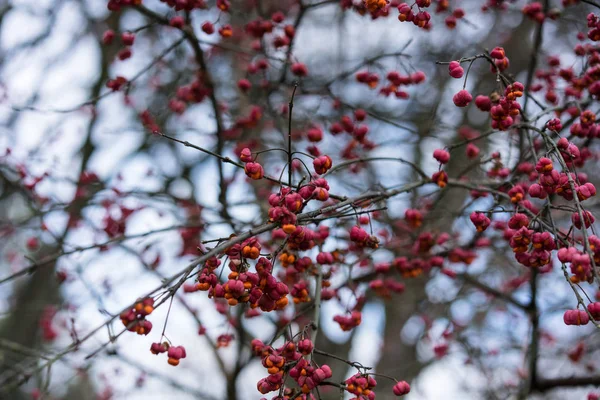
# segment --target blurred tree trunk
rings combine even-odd
[[[11,351],[0,348],[0,381],[2,385],[11,384],[10,378],[18,369],[19,364],[35,364],[37,357],[31,355],[43,346],[40,333],[40,321],[47,306],[58,306],[62,301],[56,276],[56,263],[41,265],[25,282],[19,283],[14,298],[14,304],[8,317],[0,323],[0,339],[31,350],[28,354]],[[109,13],[105,20],[88,19],[88,31],[96,40],[101,52],[100,72],[89,92],[89,99],[98,98],[105,83],[108,78],[110,66],[117,50],[101,45],[102,35],[105,29],[119,30],[121,14]],[[81,157],[80,174],[87,170],[89,162],[95,150],[92,137],[97,121],[95,113],[89,121],[85,139],[81,148]],[[88,379],[80,379],[71,384],[65,399],[91,400],[97,397]],[[54,247],[45,247],[36,254],[37,260],[53,256],[62,252],[63,241],[69,233],[69,228],[67,228]],[[88,201],[93,197],[91,192],[88,197],[73,203],[69,210],[72,218],[79,218]],[[18,389],[8,394],[8,398],[18,400],[32,397]],[[32,377],[40,382],[48,378],[44,369],[40,377]],[[11,218],[3,218],[9,222]],[[0,394],[3,394],[0,386]]]
[[[0,346],[0,381],[2,386],[11,384],[15,382],[15,373],[18,373],[21,369],[26,370],[37,362],[36,349],[40,349],[43,344],[40,333],[40,321],[47,307],[57,305],[60,300],[57,281],[54,274],[54,265],[47,265],[43,268],[39,268],[30,278],[17,289],[14,298],[14,304],[8,317],[0,323],[0,339],[11,346]],[[29,398],[18,388],[5,393],[0,386],[0,398],[14,399]],[[19,351],[19,347],[32,351]],[[16,376],[18,380],[21,375]]]

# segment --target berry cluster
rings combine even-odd
[[[386,75],[387,83],[380,88],[379,93],[384,96],[387,97],[393,94],[397,99],[407,99],[410,97],[408,92],[400,88],[403,86],[407,86],[420,84],[424,82],[426,78],[425,74],[421,70],[408,75],[403,75],[396,71],[391,71]],[[376,73],[371,73],[367,71],[361,71],[356,74],[356,79],[358,83],[366,84],[369,88],[374,89],[379,85],[380,79],[379,75]]]
[[[186,352],[184,346],[171,346],[167,341],[162,343],[152,343],[150,350],[152,353],[156,355],[167,352],[168,359],[168,363],[173,366],[177,366],[180,362],[179,360],[186,357]]]
[[[354,399],[359,400],[375,400],[375,393],[373,390],[377,384],[377,381],[371,376],[358,373],[348,378],[345,382],[346,386],[345,390],[352,394],[356,396]]]
[[[132,310],[121,312],[120,317],[121,321],[126,328],[131,332],[135,332],[139,335],[147,335],[152,330],[152,323],[145,318],[154,311],[154,298],[146,298],[146,299],[136,302]]]
[[[328,365],[324,365],[317,367],[311,362],[307,361],[306,357],[312,354],[314,346],[309,338],[301,339],[296,343],[291,341],[287,342],[281,347],[276,349],[271,346],[265,344],[258,339],[254,339],[251,344],[254,354],[261,357],[263,366],[267,368],[268,376],[260,380],[257,385],[258,390],[263,394],[278,390],[281,388],[286,374],[292,378],[298,385],[301,391],[298,395],[311,393],[319,384],[332,376],[332,371]]]
[[[240,303],[248,303],[252,309],[257,307],[266,312],[285,308],[288,303],[287,295],[289,290],[286,284],[277,280],[272,274],[273,267],[271,262],[262,256],[258,259],[255,267],[257,272],[246,271],[247,264],[243,255],[245,248],[247,253],[257,256],[258,248],[253,246],[260,246],[255,239],[249,239],[241,245],[234,246],[226,252],[230,259],[229,266],[230,271],[227,282],[220,284],[218,278],[214,271],[221,263],[215,258],[209,259],[200,273],[198,278],[197,289],[203,291],[208,291],[210,297],[226,299],[229,306],[234,306]]]

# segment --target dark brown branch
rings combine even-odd
[[[597,3],[593,1],[589,0],[580,0],[584,3],[591,5],[595,7],[600,8],[600,4]]]
[[[570,377],[550,379],[539,379],[535,382],[535,386],[533,388],[534,391],[543,392],[554,389],[568,387],[591,386],[600,386],[600,376],[593,376],[589,377]]]
[[[528,306],[520,302],[508,294],[501,291],[485,284],[472,276],[468,274],[462,274],[458,276],[465,282],[469,284],[496,298],[503,300],[523,310],[528,310]]]

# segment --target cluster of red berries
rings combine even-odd
[[[142,0],[109,0],[107,4],[108,11],[109,10],[115,12],[119,11],[123,7],[139,5],[142,3]]]
[[[117,58],[122,61],[126,60],[132,56],[132,46],[135,40],[135,33],[131,32],[123,32],[121,35],[121,43],[123,47],[117,54]],[[112,44],[116,35],[113,30],[108,30],[103,33],[102,41],[105,46],[108,46]]]
[[[462,78],[464,74],[464,70],[460,64],[460,61],[450,61],[448,69],[449,69],[449,73],[452,78],[458,79]]]
[[[489,112],[492,119],[492,129],[505,130],[515,123],[515,118],[520,114],[520,105],[517,101],[517,99],[523,96],[524,86],[519,82],[515,82],[506,88],[503,96],[494,95],[490,97],[484,96],[478,96],[475,103],[480,110],[485,112]]]
[[[132,216],[136,209],[132,209],[124,206],[115,207],[113,208],[118,209],[120,215],[116,217],[111,213],[109,212],[109,208],[111,208],[112,204],[106,204],[105,207],[107,212],[103,219],[103,230],[109,238],[113,238],[121,236],[125,234],[126,225],[128,218]]]
[[[539,175],[538,183],[531,184],[528,189],[528,193],[531,197],[536,198],[544,199],[551,194],[556,194],[569,201],[573,200],[575,195],[581,203],[582,202],[596,195],[596,188],[591,182],[585,182],[585,175],[581,175],[577,176],[572,173],[558,172],[554,167],[552,161],[548,158],[542,156],[537,163],[535,168]],[[566,138],[561,138],[557,146],[563,158],[571,163],[579,158],[580,153],[577,146],[569,143]],[[576,191],[574,193],[572,189],[571,182]]]
[[[190,104],[194,104],[203,102],[211,92],[210,90],[204,82],[204,76],[202,73],[198,73],[195,80],[191,84],[179,87],[177,89],[175,98],[170,99],[168,106],[174,112],[178,114],[183,114],[188,106]]]
[[[172,346],[167,342],[160,343],[156,342],[151,344],[150,351],[156,355],[167,352],[168,359],[168,363],[173,366],[179,365],[181,359],[186,357],[186,352],[184,346]]]
[[[478,95],[475,101],[476,106],[482,111],[489,112],[492,119],[492,128],[506,131],[514,122],[515,117],[520,113],[520,104],[515,100],[522,96],[524,88],[521,83],[516,82],[506,87],[503,97],[495,93],[491,96]],[[503,71],[509,66],[509,61],[502,47],[496,47],[490,53],[489,58],[492,63],[490,72],[495,73]],[[454,104],[458,107],[465,107],[469,105],[474,98],[468,90],[464,89],[456,93],[453,97]],[[462,78],[464,74],[464,70],[460,64],[461,61],[450,61],[448,68],[450,76],[457,79]],[[475,152],[472,157],[476,156],[478,152]]]
[[[384,280],[382,279],[375,279],[369,282],[369,288],[374,291],[375,294],[384,299],[388,299],[391,298],[392,293],[400,294],[404,292],[406,286],[402,283],[398,282],[392,278],[388,278]]]
[[[430,7],[433,3],[432,0],[417,0],[411,5],[397,1],[393,1],[393,5],[397,7],[399,12],[398,19],[402,22],[411,22],[415,25],[426,30],[430,30],[432,25],[431,22],[431,15],[422,9]],[[465,17],[465,11],[461,8],[451,9],[449,0],[438,0],[436,3],[435,14],[448,13],[444,21],[447,28],[454,29],[457,25],[458,21]],[[413,11],[413,6],[417,6],[417,12]]]
[[[229,24],[223,24],[218,30],[219,35],[224,38],[228,38],[233,36],[233,27]],[[201,26],[201,30],[208,35],[212,35],[215,31],[215,25],[209,21],[205,21]],[[172,26],[180,28],[184,25],[184,19],[178,20],[171,19],[170,24]]]
[[[229,267],[232,271],[228,276],[228,280],[222,285],[214,272],[221,262],[214,257],[208,260],[199,275],[196,290],[209,291],[209,297],[224,298],[231,307],[241,303],[248,303],[252,309],[259,307],[263,311],[269,311],[283,309],[288,303],[287,295],[289,290],[286,284],[277,280],[272,274],[273,264],[264,257],[259,258],[256,264],[256,273],[248,271],[238,271],[239,267],[243,265],[241,260],[243,251],[255,256],[259,245],[256,239],[249,239],[241,245],[232,246],[226,253],[230,257]]]
[[[561,263],[570,264],[570,270],[573,275],[569,278],[573,283],[590,282],[593,280],[592,269],[592,261],[587,253],[582,253],[574,247],[568,247],[566,248],[561,248],[557,254],[558,259]],[[592,241],[596,243],[599,239],[595,238]]]
[[[332,166],[332,159],[328,156],[326,155],[322,155],[317,157],[313,160],[313,166],[316,174],[321,175],[325,174]]]
[[[560,95],[563,94],[565,100],[573,99],[580,100],[584,97],[586,89],[595,100],[600,94],[600,55],[597,46],[588,43],[586,44],[577,44],[574,48],[575,55],[582,58],[587,67],[581,74],[577,74],[572,67],[561,68],[560,58],[556,56],[551,56],[547,58],[548,69],[538,69],[535,74],[536,82],[530,88],[531,93],[545,89],[545,100],[549,103],[555,105],[560,102]],[[588,25],[591,29],[587,35],[590,40],[597,41],[600,37],[598,26],[600,19],[591,13],[588,17]],[[563,112],[567,112],[572,117],[576,117],[583,111],[578,107],[573,105],[564,107]],[[591,127],[591,132],[589,136],[597,135],[595,127]],[[577,36],[580,41],[585,39],[585,35],[581,33]],[[566,83],[566,86],[558,84],[559,78]],[[585,128],[582,137],[588,134]],[[573,128],[577,132],[580,128]]]
[[[252,37],[256,39],[256,43],[252,47],[258,50],[261,45],[260,40],[265,38],[265,35],[270,34],[271,36],[269,42],[265,41],[265,43],[269,43],[273,46],[274,49],[279,49],[288,47],[295,35],[295,29],[293,25],[285,23],[286,16],[283,12],[277,11],[271,15],[270,20],[263,19],[259,19],[251,21],[245,26],[245,31]],[[293,65],[291,69],[294,74],[301,76],[305,76],[307,74],[307,70],[299,71],[298,66],[294,67]]]
[[[325,364],[320,367],[316,367],[304,358],[300,358],[296,364],[289,370],[289,376],[293,378],[301,389],[302,393],[307,394],[317,387],[319,384],[327,379],[332,377],[332,372],[329,366]],[[313,347],[311,343],[309,347]],[[310,341],[308,339],[304,339]]]
[[[294,283],[290,293],[292,295],[294,304],[305,303],[309,302],[311,299],[309,295],[309,284],[306,280],[302,279],[296,283]]]
[[[374,235],[370,235],[362,228],[358,226],[353,226],[350,231],[350,239],[358,248],[362,248],[367,247],[373,249],[377,249],[379,246],[379,239]]]
[[[407,86],[420,84],[424,82],[426,78],[425,74],[421,70],[408,75],[403,75],[396,71],[390,71],[386,77],[388,83],[380,88],[379,93],[384,96],[387,97],[393,94],[399,99],[409,99],[409,93],[401,89],[402,86]],[[371,73],[367,71],[361,71],[356,74],[356,78],[357,82],[365,84],[370,88],[374,89],[379,85],[380,79],[379,75],[376,73]]]
[[[590,29],[588,33],[588,38],[593,41],[600,41],[600,18],[596,15],[592,13],[590,13],[587,17],[587,25]]]
[[[208,5],[206,0],[161,0],[161,2],[165,3],[176,11],[182,11],[203,10],[208,9]],[[230,4],[229,0],[217,0],[216,5],[221,11],[226,12],[229,10]],[[135,0],[137,4],[141,3],[141,0]],[[123,2],[123,0],[110,0],[112,1]],[[124,0],[130,2],[134,0],[132,0]]]
[[[506,57],[504,49],[501,47],[495,47],[490,53],[490,57],[493,61],[493,65],[491,67],[491,72],[495,74],[498,70],[501,72],[508,68],[509,64],[509,59]],[[456,79],[462,78],[464,74],[464,70],[460,64],[460,63],[464,61],[458,60],[460,61],[451,61],[448,68],[450,76]]]
[[[600,129],[596,123],[596,116],[592,111],[586,110],[580,113],[579,122],[576,122],[571,125],[570,132],[573,136],[581,138],[596,138],[600,136]]]
[[[315,276],[321,271],[322,281],[321,300],[329,300],[335,296],[335,291],[329,287],[331,286],[329,279],[332,271],[321,267],[320,271],[309,257],[303,257],[297,259],[295,255],[288,252],[284,252],[278,257],[284,270],[280,274],[281,279],[291,286],[290,294],[292,295],[295,304],[309,302],[311,299],[309,293],[310,286],[306,279],[306,273],[310,276]],[[323,240],[321,235],[317,240],[321,243]],[[326,264],[318,262],[323,266]]]
[[[547,232],[536,232],[528,227],[530,222],[528,217],[525,214],[517,213],[508,220],[508,227],[504,227],[504,238],[508,240],[510,246],[513,250],[516,260],[521,264],[527,267],[542,267],[550,263],[551,252],[557,248],[553,237]]]
[[[340,4],[343,9],[352,9],[361,15],[369,15],[374,19],[389,16],[391,9],[395,8],[399,11],[398,20],[402,22],[411,22],[415,25],[426,30],[430,30],[432,26],[430,13],[424,10],[432,5],[433,0],[417,0],[411,4],[404,3],[400,0],[364,0],[360,2],[349,0],[341,0]],[[458,21],[465,16],[465,11],[459,7],[451,11],[449,0],[436,0],[435,14],[446,13],[450,14],[445,18],[445,25],[450,29],[455,28]]]
[[[488,228],[491,223],[491,221],[485,214],[478,212],[474,212],[470,215],[470,219],[473,224],[476,228],[477,232],[480,233],[484,231]]]
[[[494,64],[491,68],[491,73],[495,73],[498,71],[502,72],[508,68],[510,63],[508,58],[506,57],[505,50],[501,47],[496,47],[490,52],[490,56],[493,60]]]
[[[527,4],[523,7],[522,11],[524,15],[533,20],[539,23],[543,22],[545,18],[544,9],[542,3],[538,2],[534,2]]]
[[[302,210],[304,206],[304,198],[298,193],[289,188],[282,188],[278,194],[271,194],[269,197],[269,203],[271,207],[268,212],[270,221],[281,222],[283,231],[287,234],[290,235],[296,232],[296,225],[297,219],[296,214]]]
[[[254,162],[254,158],[249,148],[244,148],[240,154],[240,160],[245,163],[244,170],[247,176],[254,180],[258,180],[264,178],[264,170],[261,164]]]
[[[404,278],[415,278],[421,275],[425,270],[429,270],[430,266],[428,262],[419,257],[411,258],[410,260],[406,257],[396,257],[391,264],[394,269],[398,271],[400,275]]]
[[[333,320],[338,323],[343,331],[349,331],[360,325],[362,321],[362,315],[360,311],[354,310],[347,316],[342,315],[338,315],[334,316]]]
[[[587,311],[578,309],[565,311],[563,318],[565,325],[587,325],[590,321],[590,315],[594,321],[600,321],[600,302],[590,303],[587,307]]]
[[[440,170],[434,173],[431,178],[431,181],[436,184],[441,188],[444,188],[447,184],[448,180],[448,176],[445,171],[441,170],[441,166],[449,162],[450,158],[450,154],[448,151],[441,149],[436,149],[433,154],[433,156],[440,164]]]
[[[419,210],[415,209],[407,209],[404,216],[406,221],[411,228],[417,228],[421,226],[423,222],[423,215]]]
[[[329,129],[330,133],[335,136],[345,132],[353,138],[345,147],[341,152],[341,157],[345,159],[353,159],[361,157],[357,151],[359,144],[365,150],[372,150],[376,145],[368,139],[368,135],[369,129],[367,125],[363,123],[367,117],[367,112],[362,109],[355,109],[352,116],[347,115],[343,115],[340,120],[332,123]],[[312,146],[307,149],[314,156],[318,156],[321,154],[315,146]],[[353,172],[359,172],[361,164],[357,163],[351,165],[349,169]]]
[[[174,8],[177,11],[191,11],[197,9],[203,10],[208,8],[205,0],[161,0],[161,2],[166,3],[170,7]]]
[[[106,84],[106,87],[114,91],[118,91],[125,86],[128,82],[128,81],[125,77],[121,76],[117,76],[117,77],[113,79],[109,79]]]
[[[465,11],[461,8],[457,8],[452,11],[452,13],[445,18],[445,25],[450,29],[454,29],[457,25],[458,21],[465,16]],[[448,7],[448,0],[438,2],[438,5],[436,12],[442,12],[437,10],[447,11]],[[445,5],[442,7],[438,6],[441,4]]]
[[[373,376],[368,374],[357,373],[345,381],[345,390],[356,396],[352,400],[374,400],[376,396],[374,390],[377,382]],[[405,381],[400,381],[395,384],[392,389],[394,395],[399,396],[404,396],[410,392],[410,385]]]
[[[386,0],[364,0],[366,6],[369,11],[373,13],[380,10],[384,8],[388,5],[388,1]]]
[[[380,89],[380,94],[387,96],[394,94],[396,98],[406,99],[410,98],[408,92],[399,89],[402,86],[417,85],[422,83],[425,81],[426,77],[425,73],[421,71],[417,71],[409,75],[402,75],[396,71],[392,71],[387,74],[388,85],[384,86]]]
[[[145,318],[154,311],[154,298],[146,298],[146,299],[136,302],[134,306],[131,310],[125,311],[120,314],[120,319],[123,324],[129,331],[134,332],[140,335],[147,335],[152,330],[152,323]]]
[[[424,29],[430,29],[430,23],[431,15],[426,11],[420,9],[422,6],[424,8],[429,6],[432,0],[421,0],[414,3],[419,9],[415,14],[410,5],[406,3],[401,3],[398,7],[399,14],[397,19],[401,22],[412,22],[414,25]]]
[[[303,186],[302,186],[298,192],[299,195],[306,201],[313,199],[320,201],[327,201],[329,198],[329,190],[330,188],[327,181],[323,178],[318,178]]]
[[[267,368],[268,376],[260,380],[257,385],[258,390],[263,394],[279,390],[283,384],[285,374],[287,373],[299,386],[302,394],[308,394],[326,379],[332,376],[331,369],[326,364],[320,367],[316,367],[304,357],[309,356],[315,347],[309,338],[301,339],[296,343],[291,341],[287,342],[281,347],[276,349],[271,346],[265,344],[258,339],[254,339],[251,344],[254,354],[261,357],[263,366]]]
[[[448,181],[448,176],[446,172],[444,171],[438,171],[433,174],[431,178],[431,181],[436,184],[441,188],[443,188],[447,185]]]
[[[377,382],[373,376],[358,373],[348,378],[345,382],[345,390],[352,394],[356,395],[355,399],[358,400],[375,400],[375,393],[373,390],[377,384]]]
[[[329,197],[329,186],[326,180],[322,178],[317,178],[301,188],[298,193],[290,188],[285,187],[280,189],[279,193],[272,193],[268,200],[271,207],[268,212],[270,221],[281,223],[282,227],[283,233],[290,235],[289,240],[288,247],[292,249],[299,248],[303,250],[307,250],[313,247],[315,237],[314,232],[307,228],[296,226],[297,220],[296,214],[300,213],[308,202],[312,200],[326,201]],[[327,168],[331,168],[331,159],[327,156],[322,156],[314,160],[315,170],[319,173],[325,173]]]
[[[586,312],[587,311],[579,310],[568,310],[564,313],[563,320],[566,325],[586,325],[591,320]]]

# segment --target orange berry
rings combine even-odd
[[[286,306],[288,305],[288,299],[287,297],[283,297],[277,301],[276,304],[277,309],[282,309]]]
[[[292,233],[296,230],[296,226],[292,224],[286,224],[282,226],[283,231],[287,234],[291,234]]]

